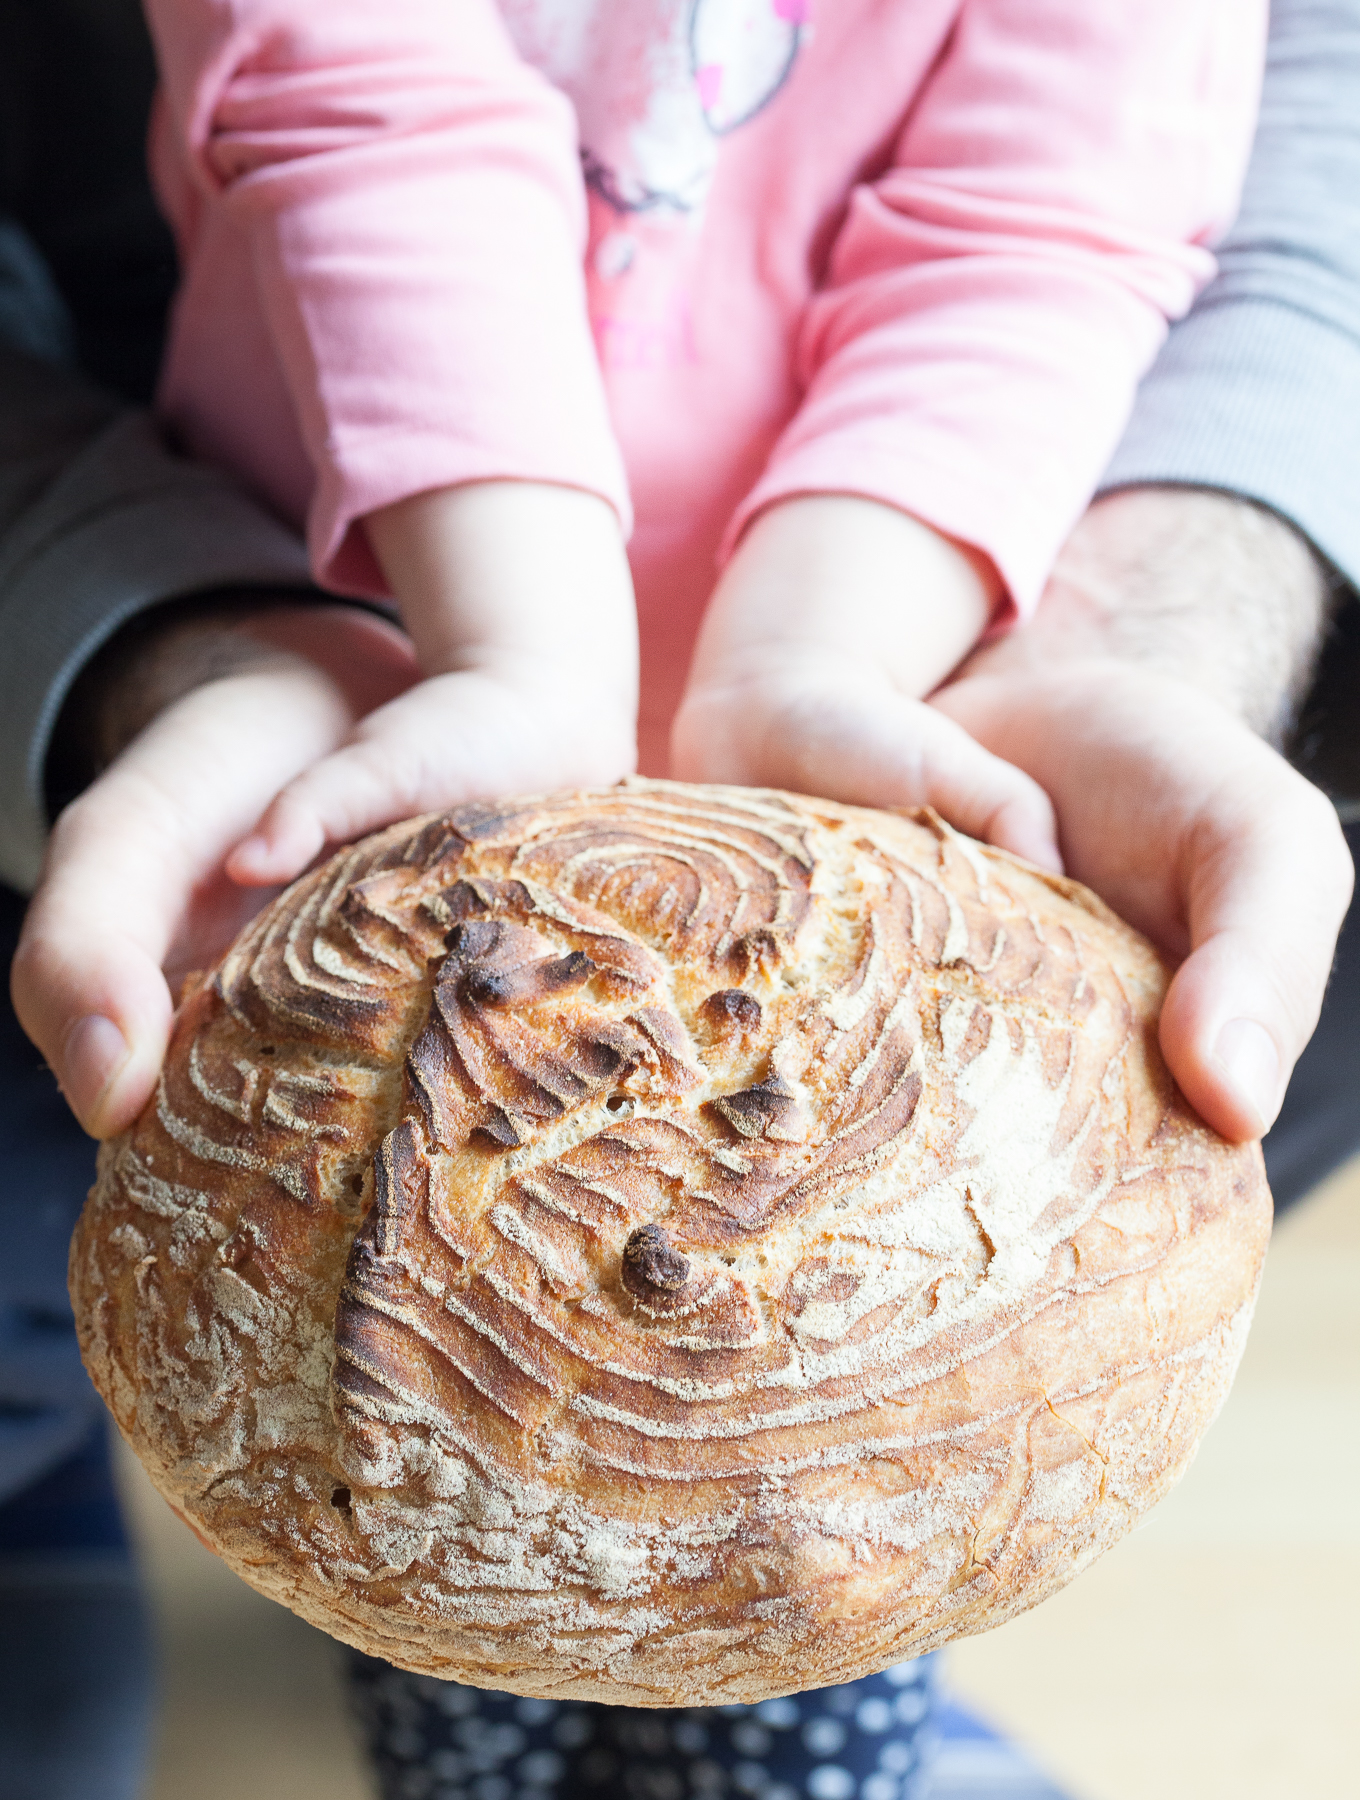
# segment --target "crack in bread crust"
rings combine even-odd
[[[1250,1319],[1271,1213],[1258,1147],[1228,1147],[1190,1113],[1159,1059],[1155,1025],[1168,974],[1155,952],[1088,893],[959,836],[927,812],[902,818],[782,794],[635,781],[607,791],[474,806],[393,828],[341,853],[272,902],[182,1006],[157,1096],[130,1132],[108,1146],[72,1248],[72,1289],[86,1366],[163,1494],[245,1579],[341,1638],[404,1666],[518,1692],[653,1705],[749,1700],[853,1678],[1034,1605],[1117,1539],[1179,1476],[1228,1389]]]

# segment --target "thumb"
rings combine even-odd
[[[138,937],[148,921],[144,910],[135,933],[118,916],[105,913],[93,934],[86,904],[72,904],[74,892],[63,882],[44,900],[21,939],[11,968],[11,991],[16,1015],[55,1073],[69,1105],[85,1129],[97,1138],[111,1135],[128,1126],[152,1092],[165,1051],[173,1012],[172,997],[156,957]],[[79,880],[85,857],[80,856],[69,872]]]
[[[162,966],[177,943],[192,954],[211,956],[218,944],[192,942],[213,902],[220,909],[225,887],[222,859],[283,783],[344,736],[352,717],[337,688],[319,671],[299,663],[295,667],[225,679],[196,690],[156,719],[90,789],[64,811],[54,828],[41,881],[30,906],[10,975],[15,1014],[50,1064],[83,1127],[98,1138],[125,1130],[151,1096],[164,1054],[175,1009]]]
[[[1168,1065],[1192,1105],[1222,1135],[1236,1142],[1263,1136],[1278,1114],[1291,1071],[1316,1025],[1331,965],[1332,950],[1352,892],[1353,868],[1334,808],[1320,793],[1277,758],[1256,773],[1247,804],[1221,806],[1189,840],[1188,892],[1191,952],[1171,983],[1163,1010],[1159,1037]]]

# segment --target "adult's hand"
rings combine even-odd
[[[1033,776],[1055,801],[1065,867],[1180,962],[1163,1011],[1160,1041],[1169,1066],[1189,1100],[1209,1123],[1234,1141],[1260,1136],[1275,1119],[1294,1063],[1314,1029],[1354,874],[1334,808],[1249,728],[1274,724],[1301,675],[1323,614],[1323,576],[1289,527],[1243,502],[1190,490],[1134,490],[1100,502],[1076,531],[1033,625],[982,651],[932,702],[988,748]]]
[[[396,628],[351,606],[277,604],[255,614],[194,618],[134,637],[132,648],[116,654],[85,693],[95,750],[109,767],[59,815],[13,965],[11,982],[16,1014],[46,1057],[84,1128],[101,1138],[127,1127],[152,1092],[166,1046],[179,978],[215,956],[270,893],[238,886],[225,875],[224,860],[286,783],[345,741],[356,721],[404,691],[419,676],[411,646]]]

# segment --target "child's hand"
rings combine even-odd
[[[368,517],[368,535],[398,599],[425,679],[395,700],[360,719],[343,745],[290,780],[227,861],[228,873],[240,884],[262,885],[290,881],[324,849],[410,815],[479,797],[613,782],[634,768],[637,664],[636,621],[629,570],[616,517],[606,503],[584,491],[504,480],[417,495]]]
[[[1060,868],[1052,806],[1036,781],[983,748],[962,728],[923,701],[978,640],[996,601],[996,582],[983,560],[894,508],[849,496],[812,496],[783,503],[756,519],[722,576],[705,620],[685,697],[672,731],[672,771],[681,779],[775,786],[867,805],[931,805],[958,828],[1054,869]]]

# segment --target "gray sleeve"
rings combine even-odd
[[[24,890],[36,881],[48,825],[43,802],[43,774],[50,736],[66,692],[84,664],[118,628],[138,612],[177,597],[233,586],[305,588],[311,584],[303,542],[220,473],[172,454],[146,414],[121,407],[56,365],[0,348],[0,879]]]
[[[1132,420],[1101,488],[1167,482],[1228,490],[1258,501],[1290,520],[1353,584],[1360,585],[1360,0],[1274,0],[1261,120],[1238,220],[1219,249],[1220,271],[1186,319],[1174,327],[1159,359],[1141,386]]]

